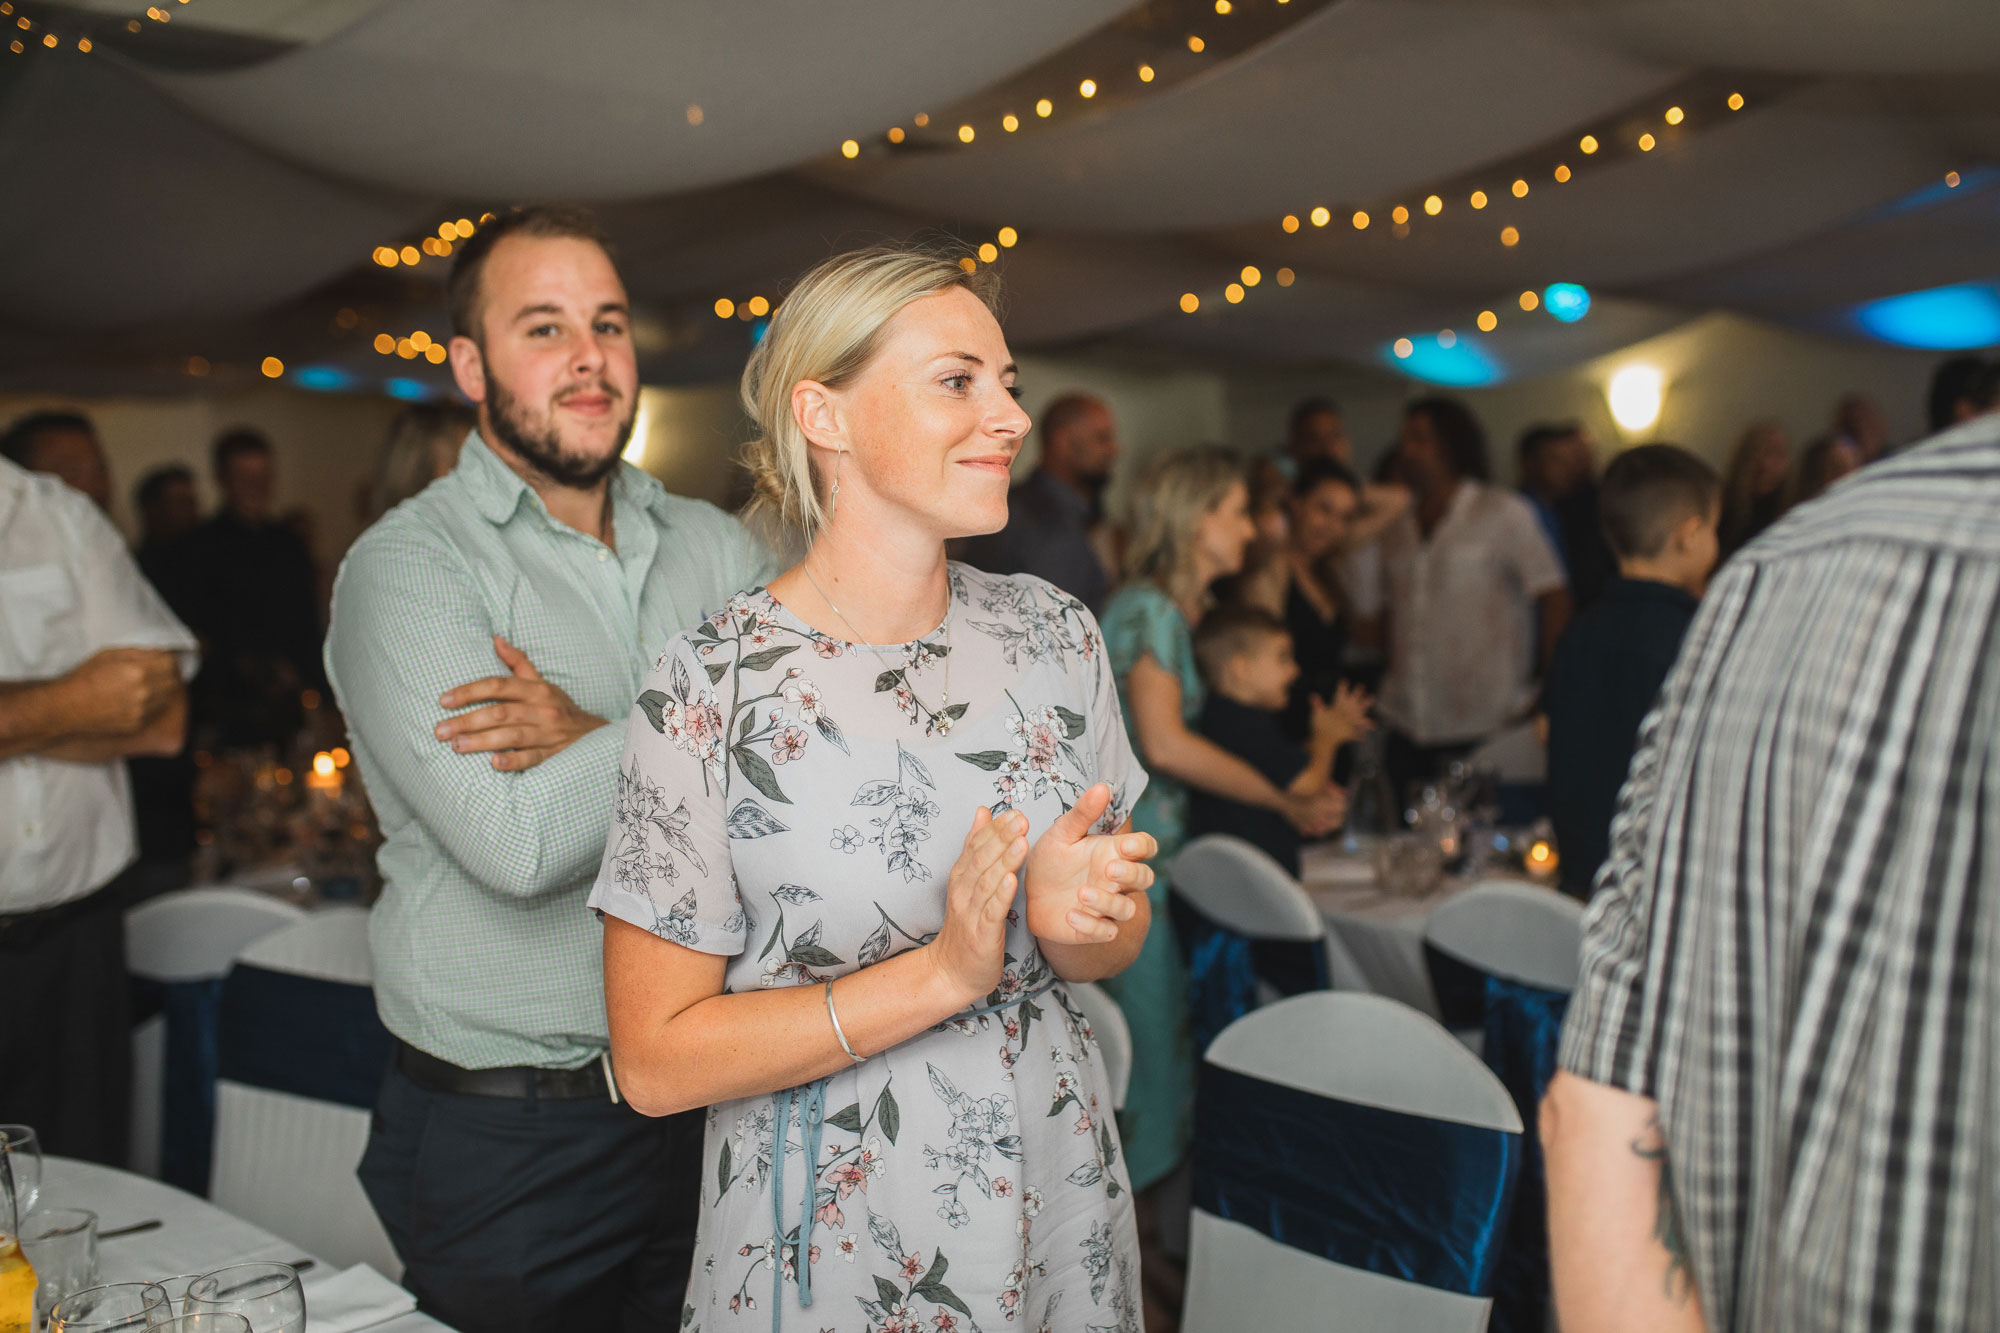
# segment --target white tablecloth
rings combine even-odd
[[[1385,893],[1378,887],[1370,859],[1341,852],[1337,844],[1325,844],[1304,849],[1301,881],[1328,924],[1331,979],[1335,988],[1364,990],[1398,999],[1437,1019],[1441,1015],[1424,960],[1423,942],[1426,925],[1433,910],[1469,885],[1467,881],[1447,878],[1436,891],[1422,898],[1407,898]]]
[[[113,1230],[157,1218],[164,1224],[156,1230],[99,1241],[99,1282],[147,1281],[180,1274],[205,1272],[234,1263],[260,1261],[292,1263],[313,1258],[316,1266],[305,1275],[310,1330],[313,1285],[337,1271],[297,1246],[185,1192],[148,1177],[67,1158],[49,1157],[45,1162],[41,1200],[49,1205],[86,1208],[98,1213],[100,1230]],[[411,1312],[374,1325],[369,1333],[450,1333],[448,1327],[426,1316]]]

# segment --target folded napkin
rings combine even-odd
[[[356,1333],[415,1310],[416,1297],[366,1264],[361,1264],[303,1285],[309,1327],[313,1333]]]

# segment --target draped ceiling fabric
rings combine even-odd
[[[444,331],[438,295],[448,260],[382,270],[369,253],[418,242],[441,222],[536,198],[592,200],[619,247],[647,378],[665,383],[727,376],[742,362],[753,327],[714,315],[717,298],[780,297],[786,279],[840,245],[942,229],[972,247],[1019,229],[1003,260],[1015,344],[1167,347],[1191,356],[1394,368],[1392,340],[1458,329],[1497,378],[1560,371],[1718,307],[1837,336],[1859,337],[1858,303],[2000,273],[2000,5],[1983,0],[1241,0],[1223,17],[1210,0],[566,0],[182,0],[130,33],[131,0],[17,1],[29,48],[0,62],[0,386],[188,389],[190,355],[247,373],[263,355],[339,368],[363,388],[392,375],[436,387],[442,368],[372,352],[376,332]],[[1590,314],[1572,325],[1521,312],[1516,298],[1558,280],[1590,288]],[[1238,305],[1223,294],[1247,264],[1263,276]],[[1491,334],[1470,335],[1483,310],[1501,316]]]

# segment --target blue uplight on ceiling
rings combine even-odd
[[[1382,360],[1393,369],[1417,379],[1445,386],[1467,388],[1493,384],[1505,378],[1505,370],[1476,337],[1460,334],[1445,342],[1435,335],[1413,336],[1408,340],[1412,344],[1409,356],[1398,357],[1394,343],[1386,347],[1381,352]]]
[[[1589,311],[1591,300],[1589,293],[1582,285],[1569,282],[1560,282],[1549,285],[1544,291],[1542,302],[1549,315],[1561,322],[1572,323],[1582,319]]]
[[[387,379],[382,387],[388,395],[403,401],[420,402],[426,401],[433,397],[433,392],[430,387],[420,381],[400,377]]]
[[[301,388],[319,392],[341,392],[353,388],[357,377],[340,367],[328,365],[309,365],[298,369],[291,376],[293,382]]]
[[[2000,291],[1993,283],[1966,283],[1891,296],[1856,307],[1854,317],[1863,330],[1881,340],[1905,346],[1937,350],[1971,349],[2000,344]]]

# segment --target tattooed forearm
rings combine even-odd
[[[1668,1265],[1664,1280],[1665,1295],[1683,1305],[1694,1290],[1686,1246],[1676,1209],[1671,1165],[1667,1155],[1666,1145],[1656,1114],[1648,1122],[1642,1135],[1631,1142],[1630,1147],[1635,1156],[1659,1166],[1657,1209],[1654,1230],[1655,1238],[1668,1253]]]

